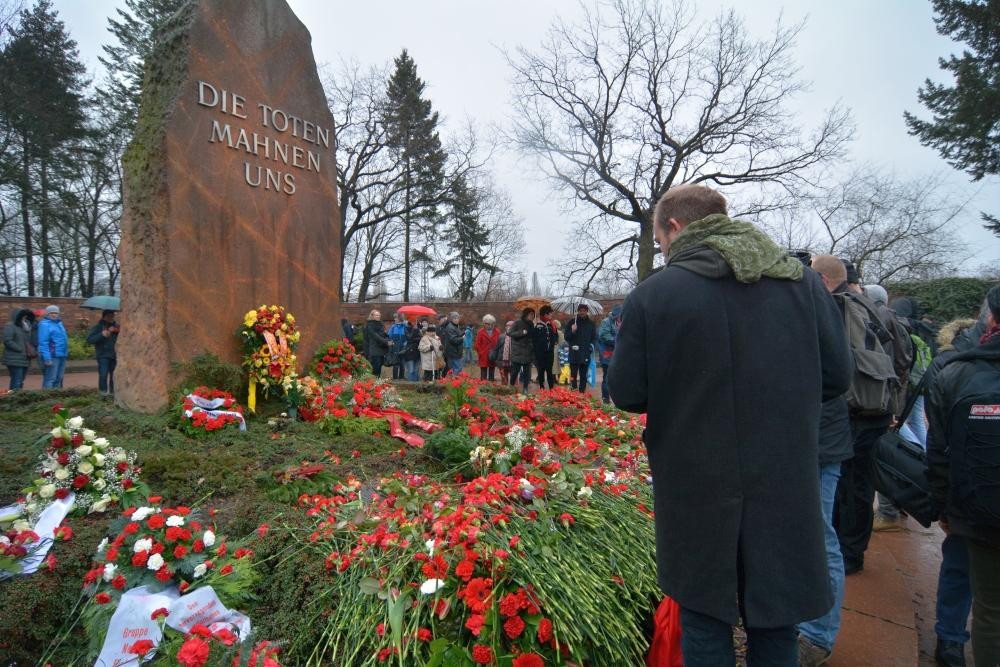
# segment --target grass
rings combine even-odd
[[[400,469],[440,470],[440,465],[421,451],[407,448],[400,456],[401,442],[380,433],[325,434],[317,425],[299,421],[269,425],[265,418],[249,419],[247,432],[225,431],[209,437],[191,438],[175,429],[171,413],[144,415],[123,410],[93,390],[20,391],[0,399],[0,506],[13,503],[32,479],[45,442],[40,440],[51,428],[52,407],[58,403],[84,418],[87,426],[116,445],[137,451],[143,479],[154,492],[174,504],[194,504],[215,508],[219,533],[235,539],[249,534],[266,521],[272,528],[257,551],[262,577],[255,604],[245,611],[251,616],[261,638],[292,638],[305,642],[316,629],[310,628],[300,612],[316,580],[324,575],[322,563],[297,557],[283,558],[291,528],[306,521],[290,494],[276,493],[276,474],[307,461],[326,461],[329,474],[321,480],[341,479],[350,474],[366,481]],[[56,569],[0,583],[0,665],[33,665],[79,597],[82,576],[114,513],[68,519],[75,536],[70,541],[57,543],[50,552],[56,557]],[[441,404],[440,387],[401,387],[405,407],[418,417],[435,419]],[[84,664],[85,643],[81,635],[54,657],[53,665]],[[280,405],[263,406],[262,414],[280,413]],[[340,466],[330,462],[329,454],[340,456]],[[355,449],[363,455],[352,459]]]

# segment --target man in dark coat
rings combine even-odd
[[[103,393],[114,394],[114,372],[117,364],[116,345],[120,330],[120,326],[115,320],[115,310],[103,310],[101,318],[89,332],[87,342],[94,346],[96,359],[98,363],[98,372],[99,392]]]
[[[833,605],[825,553],[817,465],[821,403],[846,392],[850,377],[848,349],[837,309],[820,281],[752,225],[727,218],[725,198],[704,186],[682,186],[669,190],[655,207],[654,233],[666,258],[666,267],[640,284],[626,300],[609,378],[612,401],[623,410],[648,413],[645,440],[653,475],[659,579],[662,589],[680,604],[684,659],[687,666],[734,664],[731,627],[744,617],[750,664],[797,665],[796,622],[822,617]]]
[[[593,348],[597,340],[596,329],[593,321],[589,319],[589,307],[584,304],[580,304],[574,319],[568,321],[565,335],[565,339],[569,346],[569,362],[571,370],[571,385],[574,390],[578,388],[581,393],[586,393],[587,380]]]
[[[972,638],[975,665],[1000,665],[1000,490],[1000,376],[1000,286],[994,286],[987,295],[989,310],[985,330],[979,345],[951,357],[934,376],[928,395],[929,428],[927,458],[932,501],[940,510],[940,525],[947,535],[960,535],[966,544],[973,603]]]

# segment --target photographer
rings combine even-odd
[[[119,324],[115,320],[116,311],[104,310],[101,318],[90,331],[87,338],[87,342],[95,347],[96,357],[98,363],[99,385],[99,391],[103,393],[114,394],[114,371],[117,363],[116,344],[120,328]]]

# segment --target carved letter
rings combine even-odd
[[[285,173],[284,178],[285,186],[283,190],[284,193],[291,196],[295,194],[296,190],[294,175],[290,173]]]
[[[231,114],[242,119],[246,119],[247,115],[240,112],[244,110],[245,98],[237,94],[233,93],[231,99],[232,103]]]
[[[234,147],[232,137],[230,125],[227,123],[223,125],[214,119],[210,139],[210,143],[220,142],[224,141],[230,147]]]
[[[209,107],[214,107],[218,104],[219,98],[218,91],[211,85],[199,80],[198,85],[198,104]],[[211,91],[211,101],[207,101],[205,95],[206,91]]]
[[[248,162],[244,162],[245,170],[245,180],[247,184],[253,187],[259,187],[261,180],[261,167],[257,166],[256,168],[257,172],[257,176],[256,183],[251,180],[251,166]]]
[[[316,128],[318,136],[319,141],[317,141],[318,144],[320,140],[326,148],[330,148],[329,137],[329,129],[323,128],[317,126]]]
[[[319,160],[319,156],[311,151],[307,151],[307,157],[308,161],[307,170],[316,171],[317,173],[320,171]]]

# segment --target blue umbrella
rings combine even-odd
[[[119,311],[121,303],[119,296],[113,296],[101,295],[99,296],[93,296],[84,301],[80,306],[81,308],[97,310],[106,310]]]

